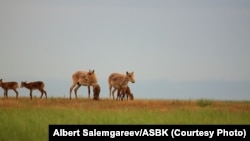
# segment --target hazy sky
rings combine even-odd
[[[250,100],[250,1],[246,0],[141,0],[24,0],[0,0],[0,77],[5,81],[30,81],[41,80],[45,81],[49,96],[63,96],[68,97],[72,73],[78,70],[85,70],[94,69],[102,88],[101,97],[108,97],[107,79],[110,73],[115,72],[124,73],[134,71],[136,83],[130,85],[136,98],[190,99],[208,98],[215,99]],[[87,88],[82,87],[79,93],[80,97],[87,97]],[[28,96],[28,91],[20,88],[21,96]]]

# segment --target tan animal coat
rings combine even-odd
[[[123,89],[121,88],[125,88],[127,87],[129,82],[134,83],[135,83],[134,74],[134,72],[128,73],[130,72],[126,72],[126,74],[116,73],[109,74],[111,75],[109,76],[108,80],[110,95],[110,99],[112,94],[113,100],[114,98],[114,93],[117,89],[118,90],[117,95],[121,93],[119,92]],[[112,90],[113,87],[113,92]],[[118,97],[117,98],[118,100]]]
[[[76,71],[76,72],[72,74],[72,86],[70,88],[70,100],[71,98],[71,94],[73,89],[74,89],[75,95],[76,99],[77,97],[77,91],[80,87],[81,86],[87,86],[88,88],[88,96],[90,99],[90,86],[92,86],[96,84],[97,82],[97,77],[94,71],[95,70],[91,70],[87,71]]]

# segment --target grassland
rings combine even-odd
[[[44,141],[48,140],[48,125],[51,124],[250,124],[250,101],[219,101],[203,99],[195,100],[167,100],[139,99],[132,101],[115,101],[108,99],[102,99],[99,101],[94,101],[91,99],[74,99],[70,100],[65,98],[55,98],[41,99],[35,98],[32,100],[23,97],[18,99],[12,98],[6,99],[0,98],[0,140],[7,141],[30,141],[39,140]]]

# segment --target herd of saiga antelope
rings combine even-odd
[[[108,83],[109,87],[110,97],[111,98],[115,99],[114,96],[115,91],[117,91],[117,95],[116,100],[122,100],[126,97],[127,101],[128,99],[133,100],[133,94],[132,94],[128,85],[129,82],[134,83],[135,83],[134,74],[133,72],[126,72],[126,74],[116,73],[111,73],[108,78]],[[88,88],[88,98],[90,98],[90,88],[92,85],[93,89],[93,100],[99,100],[100,91],[101,89],[99,84],[98,83],[96,75],[93,69],[88,71],[76,71],[72,76],[73,85],[70,88],[70,100],[71,98],[71,93],[74,88],[75,96],[76,99],[77,97],[77,90],[78,90],[80,86],[87,86]],[[41,93],[40,100],[43,96],[44,93],[47,100],[47,93],[44,88],[45,88],[45,85],[43,81],[26,82],[22,81],[21,84],[21,88],[25,87],[26,88],[30,90],[30,99],[32,99],[32,90],[39,90]],[[4,98],[8,98],[8,90],[14,90],[16,94],[16,98],[18,98],[18,93],[17,88],[19,88],[18,83],[14,81],[5,82],[4,83],[2,79],[0,79],[0,87],[2,87],[4,91]],[[111,96],[112,93],[112,98]]]

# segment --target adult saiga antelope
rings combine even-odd
[[[8,98],[8,90],[11,89],[14,91],[15,91],[16,95],[16,100],[18,97],[18,93],[17,88],[19,87],[17,82],[13,81],[9,82],[3,82],[1,78],[0,81],[0,87],[2,87],[4,91],[4,98]]]
[[[32,101],[32,91],[35,90],[39,90],[41,93],[40,100],[42,97],[44,93],[47,100],[47,93],[44,88],[45,86],[44,82],[42,81],[36,81],[27,83],[27,82],[22,81],[21,84],[21,88],[25,87],[26,88],[30,90],[30,98]]]
[[[111,94],[114,100],[114,93],[117,89],[118,90],[117,93],[117,101],[121,91],[123,90],[127,87],[129,82],[134,83],[135,83],[134,74],[134,72],[130,72],[130,74],[127,70],[126,74],[116,73],[111,73],[108,79],[109,88],[110,96],[111,99]],[[112,87],[114,88],[112,92]]]
[[[97,82],[97,77],[94,70],[91,70],[87,71],[76,71],[74,74],[73,72],[72,79],[73,82],[72,85],[70,88],[70,100],[71,98],[71,93],[74,88],[75,96],[77,99],[77,90],[78,90],[80,86],[87,86],[88,88],[88,98],[90,98],[90,86],[92,86],[96,84]]]

